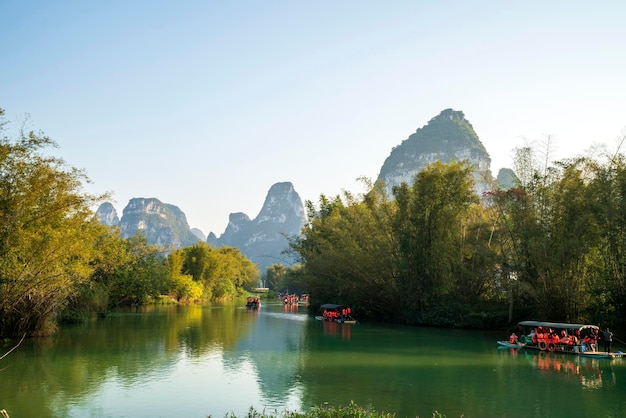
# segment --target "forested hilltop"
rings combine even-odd
[[[271,290],[310,293],[312,306],[330,302],[350,304],[360,319],[419,325],[488,328],[501,327],[521,319],[586,322],[610,326],[618,332],[626,330],[626,161],[621,153],[595,158],[577,158],[548,165],[538,163],[531,148],[515,149],[516,186],[506,190],[496,188],[477,196],[472,167],[467,162],[431,163],[411,180],[393,187],[389,196],[384,182],[369,184],[364,195],[321,196],[317,204],[307,200],[307,222],[300,236],[291,240],[290,247],[301,264],[289,268],[279,265],[270,266],[263,276]],[[204,242],[174,251],[148,244],[141,234],[124,240],[117,229],[99,223],[91,208],[108,197],[86,195],[81,188],[88,179],[83,171],[67,166],[62,159],[48,156],[54,141],[38,133],[21,131],[14,140],[7,138],[0,119],[0,336],[42,335],[51,333],[60,321],[79,321],[93,314],[103,315],[116,306],[165,300],[173,302],[219,301],[243,296],[259,283],[259,269],[235,247],[214,248]]]

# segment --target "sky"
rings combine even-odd
[[[511,167],[514,148],[544,143],[549,136],[553,160],[585,155],[600,144],[613,151],[626,133],[626,1],[501,1],[339,0],[117,1],[65,1],[3,0],[0,6],[0,108],[5,109],[5,137],[25,126],[51,137],[60,147],[52,152],[73,166],[84,169],[92,182],[85,187],[88,193],[110,192],[119,217],[130,198],[155,198],[182,209],[191,227],[221,235],[227,226],[229,213],[242,212],[256,218],[273,183],[290,181],[303,201],[350,192],[356,195],[365,191],[359,177],[375,180],[390,151],[446,108],[462,111],[491,156],[494,176],[501,167]]]

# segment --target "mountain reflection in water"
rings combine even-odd
[[[397,417],[430,416],[436,409],[447,416],[500,417],[558,417],[586,416],[611,417],[626,416],[626,362],[496,349],[495,342],[499,336],[495,332],[411,327],[366,323],[353,325],[319,321],[308,315],[304,306],[283,306],[281,302],[265,301],[260,309],[246,309],[245,305],[179,306],[154,306],[135,311],[117,311],[109,318],[90,322],[82,326],[64,328],[52,338],[28,339],[0,364],[0,409],[6,409],[12,417],[200,417],[205,416],[222,417],[231,412],[243,418],[252,405],[257,411],[300,410],[324,404],[339,406],[353,401],[365,407],[395,413]]]

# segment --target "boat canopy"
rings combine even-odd
[[[348,305],[329,304],[324,304],[320,306],[320,310],[340,310],[344,308],[348,308]]]
[[[576,330],[576,329],[580,330],[588,328],[593,329],[597,329],[598,327],[594,325],[581,324],[561,323],[552,322],[536,321],[522,321],[518,323],[519,326],[528,327],[540,327],[558,329],[569,329]]]

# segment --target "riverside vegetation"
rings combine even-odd
[[[218,301],[239,296],[258,283],[258,269],[236,248],[226,247],[215,249],[204,243],[170,252],[148,244],[140,234],[128,240],[122,238],[119,231],[100,224],[91,208],[107,196],[95,196],[84,193],[81,188],[88,179],[84,172],[67,165],[62,159],[46,155],[47,149],[57,146],[50,138],[32,131],[19,130],[14,141],[6,136],[6,122],[1,118],[0,123],[0,336],[47,335],[53,332],[59,323],[81,321],[91,314],[106,316],[111,309],[121,305],[140,305],[149,301],[166,302]],[[5,114],[0,108],[0,118]]]
[[[394,418],[396,414],[382,412],[378,412],[374,410],[365,408],[351,402],[349,405],[341,407],[323,406],[316,407],[306,412],[285,411],[281,413],[267,414],[264,412],[258,412],[252,407],[244,418]],[[432,418],[446,418],[446,415],[436,411],[432,413]],[[225,418],[238,418],[232,414]]]
[[[358,197],[346,192],[342,198],[321,196],[318,209],[307,201],[308,223],[292,246],[301,258],[303,268],[300,274],[315,303],[330,301],[351,304],[359,317],[408,324],[451,327],[500,328],[521,319],[536,318],[552,321],[594,323],[624,331],[626,313],[626,162],[620,153],[607,154],[596,159],[581,157],[547,164],[551,144],[547,140],[543,158],[537,158],[538,152],[528,147],[515,150],[514,166],[518,177],[516,187],[506,190],[496,189],[480,197],[474,194],[471,168],[461,163],[434,163],[416,176],[413,183],[393,188],[393,200],[385,196],[383,184],[368,185],[366,193]]]
[[[617,334],[626,328],[626,161],[619,151],[594,158],[577,158],[548,164],[549,158],[537,158],[533,148],[515,149],[514,167],[518,177],[515,188],[475,195],[473,169],[464,162],[434,163],[417,175],[411,184],[403,183],[386,196],[384,185],[364,182],[367,191],[358,197],[348,192],[332,198],[321,195],[318,204],[306,201],[308,220],[299,237],[291,237],[290,249],[301,262],[295,267],[271,266],[263,275],[272,290],[310,293],[312,306],[329,301],[351,305],[359,318],[418,325],[487,328],[502,327],[519,319],[538,318],[545,320],[608,324]],[[236,247],[215,248],[203,243],[173,251],[148,245],[141,234],[125,241],[118,232],[99,223],[91,208],[108,196],[93,196],[83,192],[86,174],[47,153],[56,143],[38,132],[19,130],[12,141],[7,135],[6,123],[2,118],[0,132],[0,336],[49,335],[61,321],[79,321],[93,313],[103,316],[117,305],[156,302],[219,301],[243,296],[259,283],[259,271]]]

